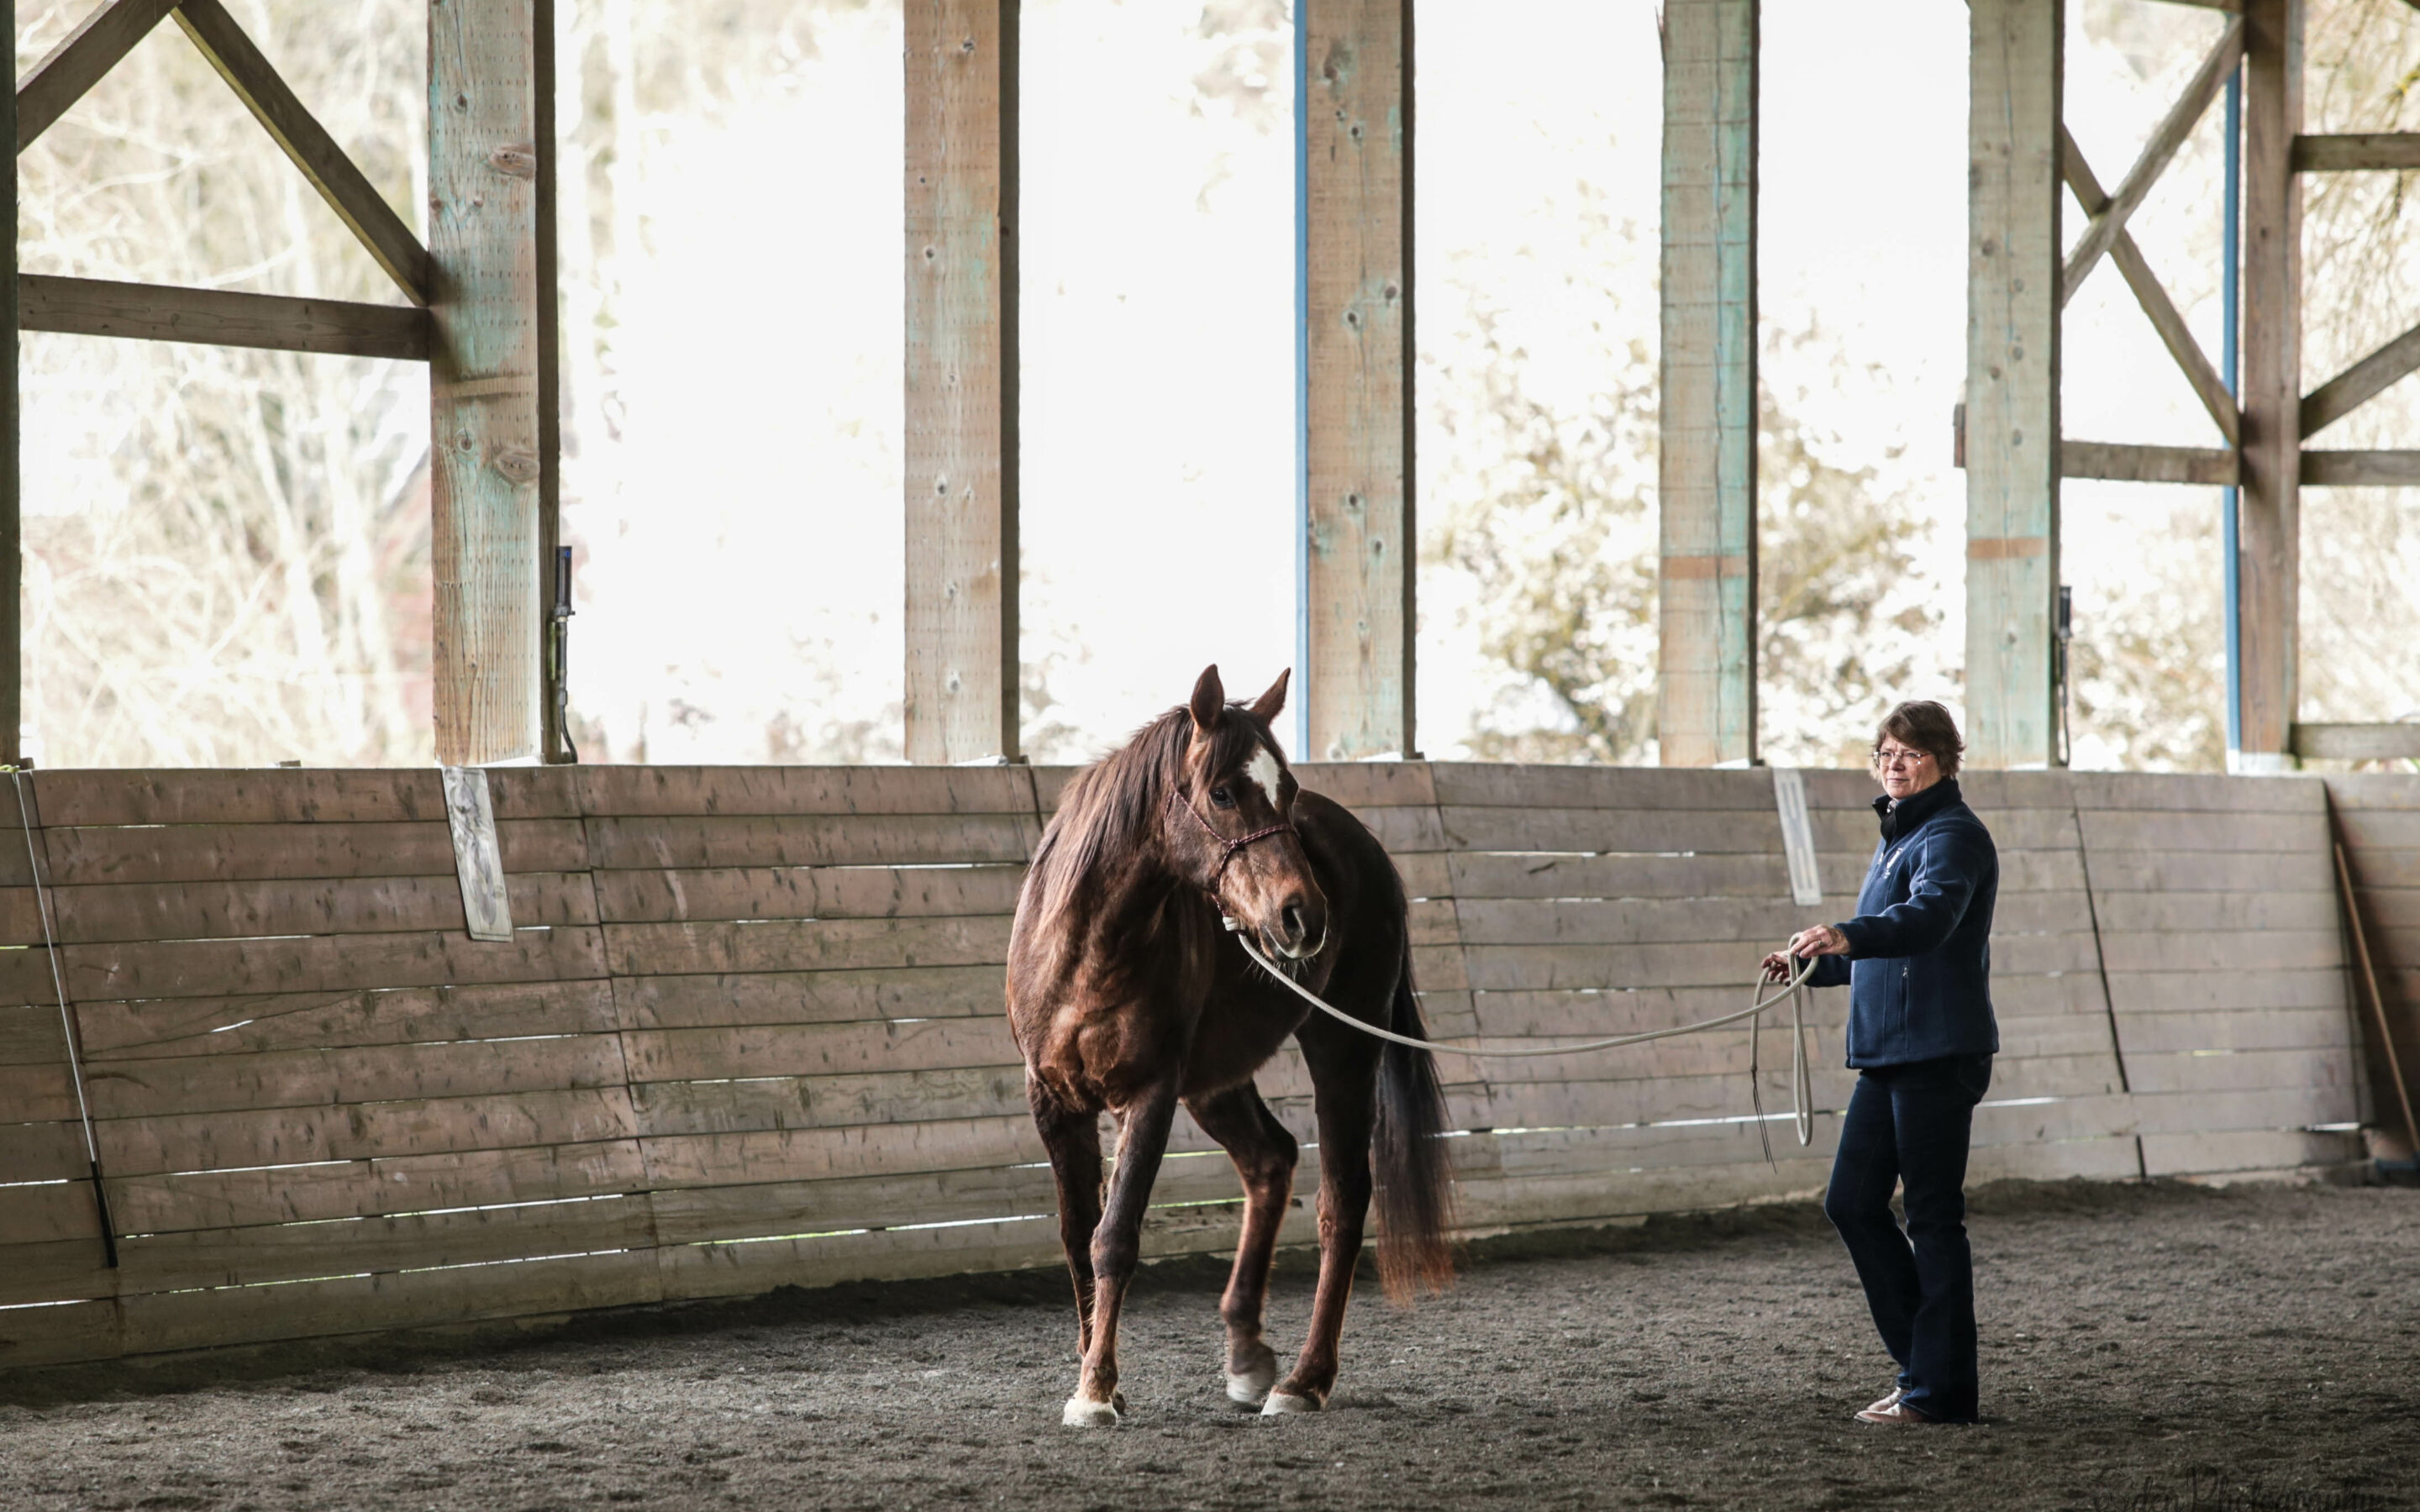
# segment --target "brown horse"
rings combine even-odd
[[[1241,1240],[1223,1302],[1228,1396],[1271,1413],[1322,1409],[1336,1381],[1340,1333],[1375,1181],[1381,1280],[1396,1299],[1449,1280],[1450,1174],[1442,1138],[1445,1113],[1431,1054],[1380,1041],[1311,1011],[1250,961],[1225,930],[1252,930],[1287,972],[1361,1022],[1424,1038],[1410,975],[1405,892],[1389,858],[1371,832],[1342,806],[1299,787],[1271,732],[1289,673],[1249,706],[1228,704],[1215,666],[1203,671],[1189,699],[1072,779],[1041,842],[1019,901],[1008,962],[1008,1014],[1025,1058],[1030,1106],[1057,1176],[1062,1237],[1076,1292],[1082,1371],[1062,1418],[1069,1426],[1109,1426],[1119,1421],[1117,1322],[1139,1257],[1141,1225],[1179,1101],[1232,1158],[1245,1188]],[[1293,1034],[1313,1078],[1320,1154],[1320,1270],[1311,1330],[1292,1372],[1282,1382],[1261,1329],[1266,1281],[1296,1162],[1297,1144],[1263,1102],[1251,1077]],[[1121,1137],[1105,1209],[1097,1115],[1115,1112]]]

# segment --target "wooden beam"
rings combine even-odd
[[[429,301],[428,255],[416,237],[369,180],[302,104],[218,0],[183,0],[175,15],[179,26],[383,270],[414,303],[425,305]]]
[[[2167,3],[2220,11],[2231,14],[2241,14],[2242,8],[2243,0],[2164,0]]]
[[[2230,22],[2175,104],[2157,126],[2134,163],[2102,209],[2095,216],[2066,264],[2062,280],[2061,303],[2071,299],[2140,205],[2242,59],[2244,43],[2244,22]]]
[[[906,747],[909,761],[943,764],[1019,753],[1017,92],[1020,14],[1017,0],[906,0],[906,386],[907,436]]]
[[[2369,133],[2299,134],[2292,146],[2292,168],[2298,173],[2420,169],[2420,131]]]
[[[2292,751],[2298,758],[2357,761],[2406,759],[2420,760],[2420,723],[2328,723],[2313,724],[2296,723],[2292,732]]]
[[[1966,416],[1968,762],[1979,767],[2044,766],[2055,760],[2053,630],[2058,572],[2059,431],[2060,152],[2063,0],[1973,0],[1970,8],[1970,207]]]
[[[1666,8],[1661,275],[1659,679],[1659,747],[1662,764],[1699,766],[1753,760],[1757,752],[1757,215],[1760,0],[1670,0]]]
[[[2299,407],[2301,433],[2304,440],[2333,424],[2420,366],[2420,327],[2415,327],[2391,341],[2303,398]]]
[[[568,653],[560,639],[568,635],[568,624],[554,617],[558,550],[562,541],[561,501],[562,404],[561,319],[555,96],[557,21],[555,0],[534,0],[535,140],[548,146],[538,156],[535,176],[536,216],[535,254],[542,295],[537,303],[539,477],[538,482],[538,548],[535,562],[538,620],[539,753],[548,764],[571,764],[578,758],[567,733],[567,692],[563,682]]]
[[[1307,660],[1302,684],[1308,759],[1348,760],[1415,749],[1414,641],[1417,538],[1414,496],[1412,0],[1299,0],[1304,56],[1303,145],[1305,375],[1305,595]]]
[[[11,235],[0,269],[0,764],[15,765],[23,760],[23,675],[22,597],[21,404],[19,319],[18,238]],[[0,215],[9,226],[18,224],[18,176],[12,164],[5,197],[0,197]],[[15,38],[15,0],[0,0],[0,20],[7,21],[8,37]],[[11,136],[16,131],[18,93],[8,91],[6,127]]]
[[[2291,149],[2304,117],[2303,0],[2248,0],[2246,14],[2242,374],[2243,477],[2238,517],[2241,751],[2252,770],[2285,764],[2298,699],[2297,659],[2299,491],[2301,477],[2301,185],[2291,167]]]
[[[2238,409],[2225,380],[2199,347],[2186,323],[2156,278],[2129,231],[2120,229],[2111,243],[2110,255],[2162,340],[2230,447],[2241,442]],[[2099,215],[2109,201],[2082,152],[2063,125],[2059,129],[2062,170],[2068,183],[2087,214]]]
[[[2300,483],[2305,486],[2420,486],[2420,450],[2304,450],[2300,456]]]
[[[2224,486],[2236,485],[2240,471],[2237,452],[2226,448],[2191,448],[2085,441],[2065,438],[2060,446],[2062,477],[2133,482],[2185,484]]]
[[[18,83],[15,93],[17,151],[21,154],[127,54],[173,8],[176,0],[104,0]]]
[[[541,617],[534,563],[539,552],[542,372],[539,305],[553,290],[541,285],[537,259],[537,155],[552,146],[539,134],[535,91],[541,47],[552,41],[531,0],[430,0],[430,254],[437,297],[432,302],[432,474],[436,744],[442,764],[476,764],[534,754],[537,744]]]
[[[21,329],[52,332],[415,361],[429,360],[430,316],[418,308],[43,275],[21,275],[17,281]]]

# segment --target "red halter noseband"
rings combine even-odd
[[[1169,800],[1183,809],[1223,850],[1207,889],[1214,902],[1218,902],[1224,872],[1236,855],[1253,842],[1283,833],[1298,833],[1290,820],[1280,819],[1278,823],[1233,840],[1225,838],[1191,804],[1171,788]]]

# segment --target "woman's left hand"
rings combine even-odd
[[[1818,925],[1799,932],[1791,941],[1788,948],[1790,954],[1802,959],[1823,955],[1847,955],[1850,950],[1849,941],[1838,929],[1828,925]]]

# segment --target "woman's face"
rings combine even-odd
[[[1885,736],[1876,748],[1873,758],[1876,773],[1886,794],[1896,802],[1938,783],[1942,776],[1938,761],[1931,753],[1915,749],[1891,737]]]

